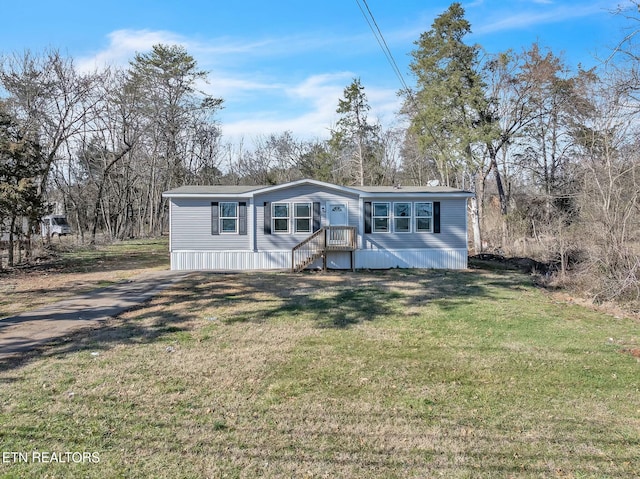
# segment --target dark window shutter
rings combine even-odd
[[[219,235],[219,202],[211,202],[211,235]]]
[[[270,208],[271,203],[269,202],[264,202],[264,234],[267,235],[271,234],[271,206]]]
[[[313,232],[315,232],[319,230],[321,226],[321,206],[320,202],[313,202]]]
[[[433,202],[433,221],[434,223],[433,228],[433,232],[436,233],[440,233],[441,231],[441,224],[440,203],[439,201],[437,202]]]
[[[238,231],[240,235],[247,235],[247,209],[246,202],[238,202],[238,219],[239,223],[238,227]]]
[[[364,230],[365,234],[371,234],[372,232],[372,203],[370,202],[364,202]]]

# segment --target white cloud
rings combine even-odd
[[[136,53],[150,51],[155,44],[180,44],[198,61],[199,67],[209,72],[208,81],[199,83],[198,88],[206,93],[224,100],[224,109],[218,114],[226,139],[231,141],[285,131],[290,131],[300,138],[328,138],[329,129],[337,119],[336,108],[345,88],[357,74],[348,71],[321,73],[297,71],[298,81],[292,81],[292,74],[286,62],[266,72],[255,68],[254,62],[267,59],[274,55],[284,55],[287,46],[298,52],[325,47],[328,40],[309,36],[293,43],[291,38],[285,38],[243,42],[231,39],[216,39],[206,42],[189,38],[167,31],[135,30],[118,30],[109,34],[107,47],[91,56],[79,59],[75,64],[84,72],[107,65],[126,66]],[[394,91],[364,85],[371,108],[370,117],[390,122],[399,105],[399,101]],[[312,63],[306,70],[315,68]]]
[[[338,73],[317,74],[309,77],[299,84],[287,89],[287,92],[291,97],[308,100],[313,100],[316,105],[320,107],[327,107],[325,99],[334,98],[333,104],[337,104],[337,99],[342,96],[344,89],[354,76],[352,72],[340,72]]]
[[[158,44],[178,44],[184,46],[190,54],[197,58],[200,64],[205,67],[223,64],[230,65],[249,64],[254,60],[262,60],[279,57],[293,57],[297,55],[323,52],[335,55],[336,49],[348,45],[351,50],[362,48],[370,49],[374,43],[369,34],[356,34],[347,36],[329,35],[324,32],[314,32],[256,39],[241,39],[226,37],[203,39],[195,39],[169,31],[145,29],[141,30],[121,29],[107,34],[108,43],[102,50],[80,59],[77,63],[87,69],[109,65],[126,65],[136,52],[143,52],[151,50],[152,46]]]
[[[294,135],[305,138],[320,138],[328,136],[328,130],[335,119],[338,100],[342,95],[344,88],[353,75],[347,71],[339,73],[312,75],[297,84],[279,87],[279,93],[287,98],[288,108],[283,110],[262,111],[247,113],[251,118],[229,121],[222,124],[224,135],[233,139],[243,137],[250,138],[263,135],[285,131],[291,131]],[[233,113],[234,118],[243,113]]]
[[[184,46],[191,55],[198,58],[199,63],[206,64],[214,62],[218,58],[233,55],[247,54],[261,50],[267,50],[272,41],[268,40],[249,42],[240,42],[222,38],[204,42],[191,39],[169,31],[137,30],[130,30],[125,29],[114,31],[107,35],[108,43],[104,49],[88,57],[81,58],[78,63],[79,66],[89,69],[106,65],[126,65],[133,57],[135,53],[150,51],[155,44],[167,44]]]
[[[207,82],[200,81],[197,86],[199,90],[209,95],[227,100],[234,99],[239,100],[246,99],[253,95],[266,92],[280,90],[283,86],[277,82],[259,81],[240,74],[234,75],[221,71],[209,71],[209,78]]]
[[[597,3],[578,6],[569,6],[565,5],[554,8],[546,8],[543,10],[529,11],[511,15],[504,15],[504,12],[498,12],[494,18],[500,18],[495,21],[488,19],[478,24],[478,26],[473,28],[474,33],[481,34],[485,34],[511,30],[516,30],[542,24],[557,23],[572,19],[603,13],[606,10],[602,3]],[[539,0],[533,3],[548,5],[550,3],[544,0]]]
[[[309,76],[299,83],[285,88],[281,91],[296,105],[295,111],[288,115],[293,110],[253,112],[251,118],[221,122],[223,131],[227,140],[236,141],[241,138],[251,138],[290,130],[295,136],[307,139],[328,137],[331,129],[338,117],[336,111],[339,99],[343,97],[343,92],[354,76],[350,71]],[[371,109],[372,120],[379,118],[384,126],[390,124],[401,103],[393,90],[364,87]]]
[[[163,44],[182,45],[195,58],[201,68],[208,70],[213,60],[221,56],[246,53],[265,46],[264,42],[247,43],[214,41],[210,44],[201,43],[167,31],[133,30],[117,30],[108,35],[108,45],[102,50],[88,57],[81,57],[76,61],[76,65],[80,71],[89,71],[106,66],[113,66],[126,67],[136,54],[150,51],[154,45]],[[231,75],[221,70],[215,69],[210,71],[209,82],[197,85],[203,91],[217,97],[241,96],[242,92],[266,90],[277,88],[277,86],[269,82],[263,82],[241,75]]]
[[[356,75],[350,72],[341,72],[332,74],[314,75],[290,90],[291,94],[312,102],[318,112],[322,112],[324,118],[335,118],[338,100],[343,98],[344,90]],[[364,92],[371,107],[371,115],[378,118],[384,122],[390,114],[395,114],[399,107],[400,103],[395,90],[385,89],[365,85]]]
[[[367,89],[366,91],[369,102],[372,108],[371,113],[377,117],[381,122],[384,125],[388,126],[397,120],[397,115],[404,99],[399,97],[396,90],[375,88],[373,89]]]
[[[152,46],[158,44],[174,44],[187,45],[186,41],[178,35],[171,32],[163,31],[138,30],[134,31],[130,30],[117,30],[108,35],[109,42],[106,48],[92,56],[80,58],[76,64],[81,71],[88,71],[106,66],[125,66],[130,61],[137,52],[143,52],[151,50]]]

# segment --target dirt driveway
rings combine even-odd
[[[84,328],[94,327],[102,321],[118,315],[147,301],[159,292],[185,277],[189,273],[169,271],[156,271],[140,275],[114,285],[93,290],[87,293],[9,317],[0,319],[0,361],[8,360],[48,344],[61,341],[70,334]]]

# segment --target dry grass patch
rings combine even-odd
[[[84,247],[74,246],[66,243],[54,244],[56,251],[54,256],[44,263],[31,267],[0,271],[0,318],[12,315],[71,297],[75,295],[118,282],[154,269],[168,269],[168,240],[164,238],[157,239],[128,241],[93,247]]]
[[[610,318],[577,306],[552,302],[523,275],[512,273],[402,271],[321,274],[309,273],[196,274],[139,309],[128,313],[33,362],[0,373],[0,440],[4,450],[87,450],[100,452],[100,465],[0,464],[0,472],[17,477],[246,477],[636,477],[640,472],[640,378],[637,359],[620,352],[621,345],[638,344],[638,322]]]

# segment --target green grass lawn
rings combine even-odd
[[[58,261],[53,264],[66,273],[107,270],[127,270],[145,268],[167,268],[169,263],[168,258],[168,237],[143,239],[121,241],[90,247],[76,246],[64,249],[60,252]]]
[[[617,318],[559,301],[533,286],[529,277],[511,272],[394,270],[385,272],[307,273],[195,274],[143,307],[114,320],[101,329],[80,335],[22,363],[8,363],[0,374],[0,441],[2,452],[28,452],[30,462],[0,461],[1,477],[138,477],[142,478],[265,477],[361,478],[496,477],[627,478],[640,477],[640,362],[628,352],[639,348],[640,322]],[[31,452],[96,452],[100,462],[68,463],[32,462]]]

